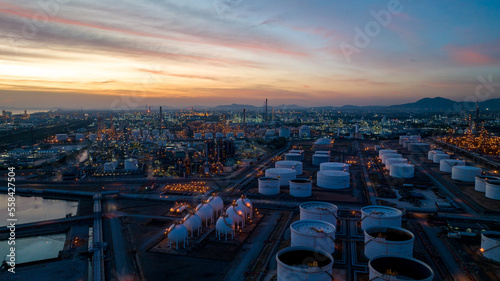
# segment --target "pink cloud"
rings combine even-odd
[[[460,64],[469,65],[488,65],[495,64],[500,62],[497,58],[493,57],[488,54],[487,50],[481,46],[463,47],[449,46],[444,49],[447,51],[449,57],[455,62]]]

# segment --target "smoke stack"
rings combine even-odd
[[[243,108],[243,124],[246,124],[246,108]]]

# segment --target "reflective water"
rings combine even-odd
[[[15,247],[16,249],[15,254],[16,260],[14,261],[18,264],[46,259],[57,258],[59,253],[63,249],[65,242],[66,234],[54,234],[56,235],[39,236],[15,239]],[[10,248],[13,245],[8,245],[7,241],[0,241],[0,255],[2,262],[5,257],[10,254]]]

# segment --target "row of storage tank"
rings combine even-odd
[[[471,166],[467,166],[466,161],[457,159],[450,159],[450,155],[440,150],[432,150],[428,152],[428,159],[440,164],[440,172],[451,173],[451,178],[459,181],[475,183],[475,190],[479,192],[485,193],[485,197],[496,200],[500,200],[500,177],[492,176],[482,175],[482,168]]]
[[[224,203],[221,197],[217,196],[212,196],[207,200],[202,202],[179,222],[176,222],[169,227],[166,232],[169,243],[169,247],[186,247],[189,236],[199,235],[204,222],[206,226],[212,225],[214,221],[214,217],[220,216],[215,224],[216,230],[216,237],[219,239],[233,239],[235,234],[235,229],[245,227],[245,223],[249,220],[253,218],[253,207],[251,201],[244,196],[235,201],[224,210]],[[174,207],[179,212],[187,208],[187,204],[183,203]]]
[[[291,234],[291,247],[279,251],[276,256],[278,267],[278,280],[333,280],[333,264],[334,260],[332,256],[335,250],[335,235],[337,222],[338,208],[333,204],[322,202],[308,202],[300,205],[300,220],[290,224]],[[365,241],[364,254],[369,260],[368,264],[369,270],[369,280],[432,280],[434,275],[431,268],[423,262],[413,258],[413,249],[414,235],[408,230],[401,228],[402,212],[397,209],[381,206],[368,206],[361,209],[361,228],[364,232]]]
[[[402,157],[402,154],[399,154],[397,150],[385,149],[381,149],[381,147],[378,147],[379,158],[384,165],[387,170],[388,170],[391,177],[400,178],[414,178],[414,165],[408,163],[408,160]]]
[[[331,158],[330,151],[328,151],[332,149],[331,145],[323,144],[321,144],[321,148],[325,150],[319,150],[315,151],[315,153],[312,157],[312,165],[315,166],[320,166],[321,163],[330,162]],[[304,159],[304,151],[302,150],[291,150],[283,156],[286,161],[303,161]]]

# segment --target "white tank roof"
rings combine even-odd
[[[343,163],[339,162],[324,162],[320,164],[320,170],[332,170],[343,171],[348,172],[350,164]]]
[[[222,198],[218,196],[211,196],[209,199],[209,200],[208,204],[216,211],[222,210],[224,208],[224,204]]]
[[[290,226],[291,228],[300,233],[304,235],[311,236],[317,236],[321,233],[332,234],[336,232],[336,227],[331,224],[331,223],[323,221],[317,220],[300,220],[293,222]]]
[[[188,231],[186,227],[182,224],[174,223],[169,227],[168,232],[168,238],[171,242],[176,243],[183,242],[188,236]]]

